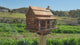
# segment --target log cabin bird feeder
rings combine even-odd
[[[45,35],[49,34],[51,30],[57,29],[56,26],[56,19],[52,13],[51,12],[49,8],[49,6],[46,8],[37,7],[33,6],[29,6],[28,10],[26,14],[26,25],[27,23],[25,30],[29,30],[30,32],[34,32],[40,35]],[[51,23],[54,22],[53,24]]]

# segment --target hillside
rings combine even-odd
[[[75,18],[80,17],[80,9],[76,9],[76,10],[64,11],[59,11],[51,10],[51,11],[55,16],[64,17],[62,16],[67,17],[71,17]],[[26,7],[19,8],[17,9],[13,9],[11,10],[11,9],[4,7],[0,7],[0,9],[7,9],[12,11],[13,12],[17,13],[15,12],[20,13],[24,13],[25,14],[27,12],[28,8]]]
[[[5,7],[4,7],[0,6],[0,9],[10,9]]]
[[[17,18],[25,18],[25,14],[19,13],[14,13],[4,12],[0,12],[0,17],[6,17]]]
[[[28,8],[22,7],[24,8],[13,9],[13,12],[24,13],[26,13]]]

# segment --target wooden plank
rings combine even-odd
[[[41,26],[40,21],[40,20],[39,21],[39,27],[38,27],[40,31]]]
[[[59,27],[54,27],[56,28],[45,29],[47,30],[41,30],[37,32],[41,32],[50,31],[55,29],[59,29]]]
[[[54,27],[56,27],[56,18],[54,21]]]
[[[42,35],[40,35],[39,44],[40,45],[46,45],[46,36]]]
[[[50,20],[50,28],[52,28],[52,20]]]
[[[47,20],[45,20],[45,26],[46,30],[48,25],[47,24]]]

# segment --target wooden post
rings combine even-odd
[[[45,20],[45,27],[47,30],[47,20]]]
[[[50,28],[52,28],[52,20],[50,20]]]
[[[40,35],[39,45],[46,45],[46,36],[42,35]]]
[[[56,18],[54,21],[54,27],[56,27]]]
[[[40,19],[39,22],[39,31],[41,28]]]

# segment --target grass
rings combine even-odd
[[[34,38],[32,39],[37,38],[39,39],[39,35],[35,34],[37,33],[26,32],[22,33],[14,32],[9,33],[7,32],[3,33],[5,32],[0,32],[0,39],[9,38],[14,39],[18,38],[16,39],[20,39],[24,38],[29,39]],[[60,38],[58,39],[69,38],[80,38],[80,34],[66,34],[54,33],[50,33],[52,34],[48,34],[47,37],[47,38],[51,39],[55,39]]]
[[[24,31],[25,25],[26,24],[10,24],[4,23],[0,23],[0,45],[38,45],[39,43],[39,35],[35,34],[37,33],[33,33],[26,31]],[[71,34],[67,33],[52,33],[51,31],[51,34],[46,35],[47,41],[46,39],[47,45],[80,45],[80,34],[78,33],[69,33]],[[64,28],[70,30],[68,29],[72,30],[71,29],[76,28],[74,29],[79,29],[78,26],[73,26],[74,27],[72,28],[71,28],[72,26],[69,25],[58,25],[56,26],[60,26],[61,30],[62,29]],[[6,31],[7,29],[7,33]],[[14,30],[14,31],[13,32],[13,30]],[[67,30],[66,29],[66,31],[67,31]],[[73,31],[74,31],[75,30],[73,30]]]
[[[26,31],[24,31],[25,25],[26,24],[12,24],[0,23],[0,45],[38,45],[38,41],[37,43],[36,40],[39,39],[39,35],[35,34],[37,33],[33,33]],[[59,25],[56,27],[60,27],[60,29],[55,30],[50,33],[52,34],[48,34],[46,38],[47,38],[47,45],[80,45],[79,42],[80,44],[80,33],[79,35],[80,31],[80,26],[76,26],[64,25]],[[7,12],[3,13],[5,12],[0,12],[0,17],[5,17],[18,18],[25,18],[25,14],[17,13],[13,13],[11,14]],[[60,20],[73,21],[71,20],[77,21],[77,18],[65,17],[57,17],[58,20]],[[68,33],[63,33],[66,32]],[[58,32],[60,33],[57,33]]]
[[[19,18],[26,18],[25,14],[19,13],[13,13],[11,14],[7,12],[0,12],[0,17],[8,17]],[[59,20],[61,20],[72,21],[72,20],[77,21],[77,18],[66,17],[62,17],[54,16]]]
[[[59,23],[56,24],[69,24],[78,23],[78,18],[67,17],[63,17],[53,16],[57,18],[57,22]],[[25,14],[19,13],[14,13],[10,14],[9,12],[0,12],[0,17],[4,17],[17,18],[24,18],[25,19],[26,18]]]
[[[80,34],[69,34],[59,33],[52,33],[46,36],[49,38],[54,38],[52,39],[61,38],[59,39],[68,38],[80,38],[80,35],[79,37]]]
[[[24,28],[26,27],[26,24],[10,24],[4,23],[0,23],[0,32],[25,32]],[[76,26],[66,25],[58,25],[56,26],[60,28],[59,29],[53,30],[52,29],[52,33],[80,33],[80,26]]]
[[[24,24],[10,24],[4,23],[0,23],[0,32],[25,32],[24,28],[25,28],[26,25]]]
[[[32,33],[27,31],[23,29],[26,27],[25,24],[7,24],[7,23],[0,23],[0,38],[6,37],[6,38],[9,37],[9,38],[21,37],[21,38],[32,38],[33,37],[33,38],[38,38],[39,36],[36,34],[35,33]],[[79,36],[80,34],[76,32],[74,32],[74,31],[78,31],[79,32],[80,31],[80,26],[70,26],[70,25],[57,25],[57,27],[60,27],[60,29],[54,30],[51,33],[51,34],[47,35],[47,38],[66,38],[67,37],[67,38],[74,37],[74,38],[79,38],[80,36]],[[66,31],[66,34],[65,31]],[[71,32],[71,31],[73,31]],[[73,32],[73,33],[72,32]]]
[[[66,25],[58,25],[56,26],[60,28],[52,31],[54,33],[80,33],[80,26],[76,26]]]
[[[38,45],[39,43],[39,35],[38,35],[34,33],[29,33],[31,32],[25,33],[27,32],[23,33],[11,32],[7,32],[3,33],[5,32],[0,32],[0,45]],[[60,34],[56,33],[52,33],[48,35],[47,36],[47,41],[46,39],[47,45],[79,45],[80,43],[80,35],[79,37],[80,34]]]
[[[25,18],[25,14],[19,13],[13,13],[11,14],[7,12],[0,12],[0,17],[7,17],[18,18]]]
[[[39,41],[36,37],[35,39],[22,39],[18,40],[8,39],[3,40],[2,38],[0,41],[0,45],[39,45]],[[46,40],[47,44],[48,45],[80,45],[80,38],[77,39],[73,38],[64,38],[63,40],[59,39],[48,39]]]

